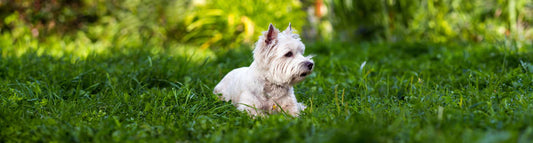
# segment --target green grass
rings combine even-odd
[[[50,142],[123,141],[206,142],[344,142],[531,142],[533,137],[533,46],[518,47],[506,44],[455,44],[401,43],[394,44],[374,43],[308,43],[306,53],[315,55],[316,71],[294,89],[299,101],[305,103],[308,107],[299,118],[278,114],[263,118],[254,119],[236,109],[229,103],[218,101],[216,96],[212,94],[212,89],[221,78],[232,69],[250,64],[252,55],[248,47],[227,51],[217,51],[209,57],[171,52],[172,48],[112,48],[104,52],[90,54],[86,57],[49,55],[45,52],[29,52],[16,54],[15,50],[29,48],[20,45],[4,48],[0,54],[0,142]]]

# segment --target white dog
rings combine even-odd
[[[221,99],[227,101],[232,101],[238,110],[245,111],[253,115],[262,115],[263,111],[270,113],[273,111],[284,111],[294,116],[299,116],[297,115],[307,107],[301,103],[298,103],[293,90],[293,85],[303,80],[312,72],[314,63],[311,56],[305,57],[303,56],[305,48],[304,44],[300,40],[299,35],[293,34],[290,24],[286,30],[280,33],[271,23],[268,30],[263,32],[263,36],[260,36],[256,44],[253,53],[254,60],[249,67],[243,67],[233,70],[226,75],[214,89],[214,94],[222,94]]]

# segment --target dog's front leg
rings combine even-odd
[[[277,103],[281,105],[279,106],[282,107],[283,111],[284,111],[289,114],[295,117],[298,117],[301,111],[303,111],[306,107],[302,103],[298,103],[294,94],[292,94],[290,95],[285,97],[278,100]]]
[[[261,103],[258,100],[254,95],[250,93],[245,92],[241,94],[239,102],[237,105],[237,109],[243,111],[245,111],[254,116],[261,115],[262,115],[261,107]]]

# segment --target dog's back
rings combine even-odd
[[[240,67],[242,68],[235,69],[231,71],[226,75],[224,77],[215,87],[213,93],[216,94],[222,94],[219,99],[226,101],[232,100],[233,102],[238,103],[239,101],[239,97],[241,94],[243,90],[241,84],[247,83],[248,82],[242,80],[247,80],[250,78],[242,78],[245,76],[249,76],[248,72],[249,68],[250,67]]]

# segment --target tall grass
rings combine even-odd
[[[194,55],[151,47],[111,49],[100,53],[89,53],[84,59],[70,54],[55,57],[46,52],[40,53],[31,50],[19,55],[9,50],[28,48],[24,46],[3,49],[0,58],[0,141],[82,142],[89,141],[145,141],[266,142],[289,141],[322,142],[353,141],[374,142],[453,142],[492,141],[527,142],[533,139],[532,115],[533,60],[531,48],[511,50],[506,45],[407,43],[388,44],[372,43],[308,43],[306,52],[315,54],[316,71],[295,88],[297,99],[310,107],[298,118],[280,114],[254,119],[236,109],[229,103],[219,101],[212,93],[213,86],[231,69],[248,65],[251,61],[251,51],[247,46],[229,51],[219,50],[196,61]]]

